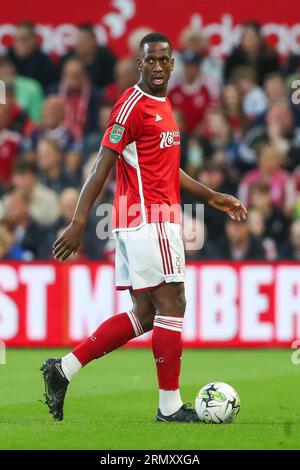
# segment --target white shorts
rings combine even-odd
[[[131,289],[135,291],[149,290],[158,286],[164,283],[177,282],[184,282],[185,272],[185,259],[183,243],[181,238],[180,229],[180,225],[168,222],[160,223],[148,223],[139,229],[132,231],[121,231],[113,233],[116,239],[115,272],[116,288],[120,290],[127,289]]]

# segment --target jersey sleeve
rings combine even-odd
[[[120,100],[114,107],[111,113],[108,127],[103,136],[101,144],[106,147],[107,147],[116,152],[120,155],[126,146],[137,139],[141,132],[142,122],[140,110],[137,104],[132,108],[124,121],[122,110],[126,105],[126,101]]]

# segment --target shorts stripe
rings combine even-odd
[[[162,243],[161,237],[159,229],[159,224],[155,224],[157,230],[158,238],[160,249],[162,259],[164,274],[167,274],[166,270],[165,257],[163,248]]]
[[[161,235],[162,239],[162,243],[164,247],[164,253],[166,258],[166,262],[168,271],[166,274],[174,274],[173,265],[170,250],[169,241],[166,233],[165,228],[163,223],[159,223],[159,228]]]
[[[171,268],[171,273],[174,274],[174,270],[173,266],[171,253],[170,248],[169,240],[167,235],[166,228],[164,223],[162,223],[162,231],[164,232],[167,245],[167,249],[169,257],[169,260]]]
[[[169,262],[167,250],[166,241],[163,232],[162,233],[161,223],[158,224],[161,237],[163,247],[164,251],[165,259],[166,259],[167,273],[165,274],[171,274],[171,272]]]

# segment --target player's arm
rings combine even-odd
[[[53,246],[53,254],[55,258],[64,261],[73,253],[77,251],[84,233],[85,227],[87,223],[89,213],[93,205],[102,191],[105,182],[110,172],[116,161],[118,154],[107,147],[101,146],[97,160],[92,170],[84,184],[80,193],[77,205],[71,222],[61,235],[55,242]]]
[[[225,212],[233,219],[239,221],[246,218],[247,210],[243,203],[234,197],[235,196],[220,193],[213,190],[201,183],[192,178],[181,169],[180,170],[180,186],[181,190],[187,191],[198,199],[203,201],[209,204],[219,210]]]

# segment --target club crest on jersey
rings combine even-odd
[[[124,132],[125,128],[119,125],[115,124],[114,125],[110,134],[110,140],[112,143],[116,143],[120,142],[121,139]]]

